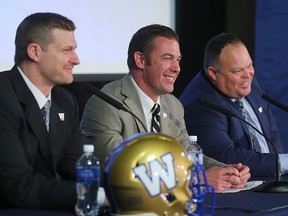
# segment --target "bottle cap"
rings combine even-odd
[[[84,144],[83,147],[83,152],[86,153],[90,153],[94,152],[94,145],[90,144]]]
[[[197,141],[197,136],[193,135],[189,136],[189,141]]]

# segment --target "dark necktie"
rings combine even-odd
[[[160,132],[160,105],[157,103],[156,102],[151,110],[152,114],[151,127],[151,132],[156,132],[154,133]]]
[[[50,109],[50,100],[47,100],[47,101],[44,106],[41,110],[41,111],[43,115],[43,119],[44,119],[47,130],[48,132],[49,130],[49,125]]]
[[[252,143],[253,147],[257,152],[261,152],[261,148],[258,140],[256,136],[255,131],[252,127],[248,125],[250,139]],[[244,108],[243,101],[240,99],[236,99],[235,103],[238,105],[239,109],[242,113],[242,114],[246,121],[250,123],[251,125],[251,122]]]

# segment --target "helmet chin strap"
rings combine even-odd
[[[191,176],[189,184],[189,189],[190,189],[192,193],[192,197],[187,203],[185,207],[185,213],[189,216],[209,216],[213,214],[214,207],[215,201],[215,192],[214,187],[208,184],[208,180],[207,180],[204,166],[199,163],[199,160],[196,160],[191,169]],[[209,192],[213,193],[212,194],[211,203],[211,208],[209,214],[205,214],[203,203],[204,201],[204,196]]]

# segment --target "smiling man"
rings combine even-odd
[[[170,93],[174,90],[174,84],[180,72],[180,65],[181,55],[178,35],[171,29],[162,25],[155,24],[146,26],[138,30],[133,36],[129,45],[127,62],[129,69],[129,74],[124,77],[120,80],[113,81],[105,85],[102,90],[122,103],[131,113],[115,108],[96,96],[92,96],[86,105],[81,122],[81,130],[85,137],[85,142],[94,144],[96,154],[100,159],[103,166],[107,158],[115,146],[119,145],[124,140],[138,133],[145,132],[161,132],[177,139],[182,145],[186,146],[188,142],[188,135],[184,119],[184,110],[182,105],[179,100]],[[204,165],[207,170],[207,176],[209,183],[213,185],[217,191],[222,191],[226,188],[233,187],[242,188],[250,177],[249,168],[241,164],[237,164],[225,167],[224,164],[205,156],[204,159]],[[158,114],[154,116],[154,106],[157,102]],[[230,171],[236,175],[231,176],[227,175]]]
[[[26,17],[20,24],[17,29],[15,41],[15,66],[10,70],[0,73],[0,189],[1,193],[0,202],[0,208],[61,209],[68,209],[72,210],[76,202],[75,175],[75,164],[81,154],[83,142],[79,126],[78,106],[74,97],[56,84],[70,84],[73,80],[72,71],[74,67],[79,64],[79,59],[76,53],[77,43],[74,36],[75,24],[69,19],[59,14],[51,13],[35,13]],[[42,112],[45,108],[45,120]],[[45,107],[46,101],[49,106]]]
[[[275,161],[277,156],[271,144],[255,130],[237,118],[226,116],[219,112],[201,105],[197,102],[198,98],[202,99],[229,110],[233,111],[237,115],[250,123],[272,140],[278,147],[281,152],[281,143],[277,127],[269,106],[261,97],[263,94],[263,90],[255,75],[253,63],[248,51],[243,43],[235,35],[228,33],[222,33],[212,38],[207,44],[205,51],[204,66],[204,70],[197,74],[184,91],[180,98],[185,110],[185,120],[189,133],[197,135],[200,144],[203,150],[206,155],[224,163],[243,163],[250,167],[252,176],[271,176],[275,175],[276,171]],[[280,154],[281,166],[281,171],[287,171],[288,167],[287,158],[287,154]]]

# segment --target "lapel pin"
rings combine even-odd
[[[64,113],[58,113],[60,120],[60,121],[64,121]]]
[[[261,114],[263,110],[262,107],[259,107],[258,110]]]
[[[167,118],[167,113],[163,113],[163,117],[164,119]]]

